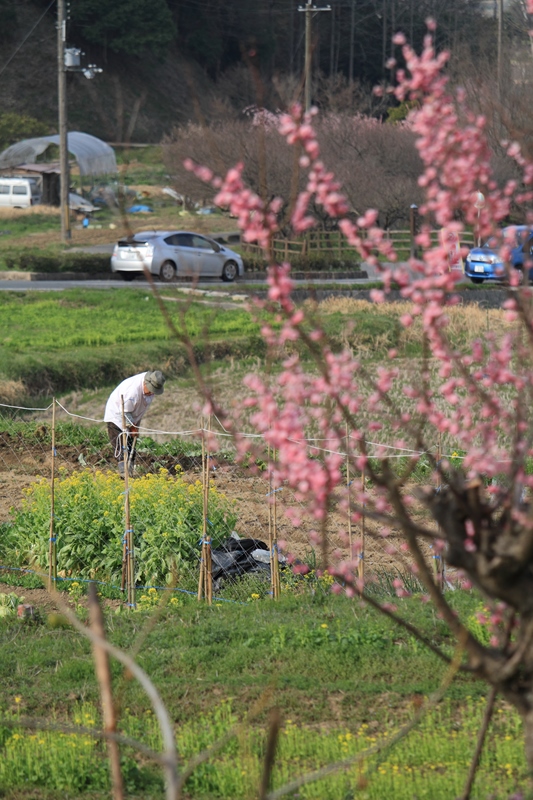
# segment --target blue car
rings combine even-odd
[[[473,248],[466,257],[465,264],[465,276],[471,279],[473,283],[481,284],[485,281],[500,282],[506,280],[506,269],[500,256],[499,251],[507,234],[514,230],[515,243],[511,250],[510,263],[513,268],[522,272],[524,260],[531,257],[533,246],[533,228],[524,225],[508,226],[503,229],[501,238],[494,236],[480,247]],[[529,281],[533,281],[533,265],[529,269]]]

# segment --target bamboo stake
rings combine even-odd
[[[360,580],[364,580],[364,562],[365,540],[365,529],[366,525],[365,508],[365,503],[363,502],[362,514],[361,535],[361,550],[359,555],[358,570],[358,576]],[[365,473],[363,468],[361,475],[361,483],[363,496],[365,492]]]
[[[272,592],[272,559],[273,537],[272,503],[271,501],[272,493],[272,481],[271,458],[271,452],[270,443],[267,446],[267,462],[269,471],[268,474],[269,485],[268,496],[268,543],[270,558],[270,560],[271,594]]]
[[[125,591],[126,578],[127,560],[127,540],[126,531],[127,527],[125,523],[125,531],[123,536],[122,545],[123,543],[122,565],[121,588],[121,592]]]
[[[435,578],[438,585],[442,588],[444,583],[444,575],[443,560],[440,554],[439,554],[434,551],[433,556],[433,563]],[[438,435],[437,454],[437,465],[440,465],[442,457],[442,435],[440,431]],[[440,473],[437,473],[437,493],[441,488],[441,482]],[[438,530],[440,533],[440,526],[438,526]]]
[[[269,538],[270,568],[270,573],[271,595],[272,599],[278,599],[280,594],[280,584],[279,565],[277,535],[277,490],[273,489],[272,478],[272,469],[269,467],[269,491],[268,514]],[[275,458],[275,451],[271,451],[270,446],[268,444],[267,457],[267,463],[271,465],[271,460]]]
[[[53,587],[57,580],[57,554],[55,530],[55,457],[56,453],[55,448],[55,424],[56,402],[54,397],[52,403],[52,439],[51,448],[52,457],[51,480],[50,488],[51,492],[51,508],[50,521],[49,544],[49,562],[48,591],[51,592]]]
[[[100,695],[105,733],[116,733],[117,725],[115,706],[113,699],[111,673],[108,652],[93,640],[92,644],[95,666],[95,670],[100,690]],[[110,738],[106,743],[109,760],[112,782],[112,792],[113,800],[124,800],[124,789],[120,763],[120,752],[118,743]],[[90,623],[91,629],[96,636],[105,639],[105,633],[104,618],[97,594],[95,585],[92,581],[89,585],[89,601]]]
[[[273,599],[278,599],[280,595],[279,553],[278,549],[277,526],[277,490],[275,490],[273,497],[273,520],[272,539],[271,562],[271,575],[272,593]]]
[[[206,594],[209,606],[212,604],[212,556],[211,552],[212,548],[211,543],[211,538],[208,534],[208,529],[207,527],[209,522],[208,518],[209,508],[209,484],[210,480],[209,465],[210,455],[208,445],[206,448],[206,479],[205,498],[204,503],[205,507],[204,520],[206,540],[206,575],[207,589]],[[208,431],[210,434],[211,428],[211,417],[208,418]]]
[[[347,489],[348,511],[348,528],[349,550],[349,560],[353,559],[353,546],[352,531],[351,508],[350,479],[350,463],[349,440],[348,424],[346,424],[346,483]]]
[[[127,440],[126,421],[124,407],[124,399],[122,395],[121,399],[122,407],[122,450],[124,469],[124,497],[125,533],[123,542],[124,546],[123,553],[123,568],[121,589],[124,591],[124,583],[126,584],[127,596],[127,603],[130,608],[134,609],[136,604],[135,593],[135,575],[133,530],[131,526],[129,491],[129,462],[127,450]]]
[[[205,578],[205,556],[204,551],[205,529],[205,439],[203,433],[204,421],[201,417],[199,425],[202,431],[202,440],[201,444],[202,450],[202,475],[203,497],[204,507],[203,511],[202,534],[201,547],[199,576],[197,596],[198,603],[202,600]]]
[[[200,427],[202,430],[202,495],[204,507],[202,513],[203,513],[202,522],[202,543],[200,551],[200,574],[198,580],[198,603],[202,598],[204,593],[205,579],[205,571],[206,567],[205,562],[205,550],[204,546],[205,538],[205,438],[203,433],[204,425],[204,420],[202,416],[200,419]]]
[[[124,511],[125,515],[125,520],[123,540],[122,568],[121,585],[121,590],[123,593],[126,589],[127,581],[128,559],[128,542],[129,516],[127,512],[126,499],[125,500],[125,507]],[[127,447],[125,437],[125,422],[123,404],[123,397],[122,400],[122,432],[120,436],[123,459],[123,465],[124,463],[124,459],[126,447]],[[125,499],[128,495],[125,492]]]
[[[212,567],[211,544],[211,538],[208,534],[208,511],[209,489],[209,451],[203,435],[202,440],[202,470],[203,492],[203,522],[200,571],[198,587],[198,602],[204,597],[210,606],[212,603]],[[207,430],[211,431],[211,417],[207,421]],[[201,424],[203,430],[206,425],[206,421],[202,419]]]

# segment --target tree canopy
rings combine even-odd
[[[174,39],[176,32],[173,18],[166,0],[116,0],[111,4],[103,0],[85,0],[72,8],[72,22],[76,28],[86,41],[109,49],[114,52],[132,55],[140,54],[147,50],[164,54]]]

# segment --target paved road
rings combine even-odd
[[[61,279],[51,280],[3,280],[0,272],[0,291],[45,291],[54,290],[58,291],[71,288],[107,289],[114,288],[132,289],[148,288],[148,282],[144,277],[140,276],[129,282],[118,279],[92,280],[65,280]],[[215,279],[196,282],[193,287],[206,291],[213,290],[222,287],[236,294],[246,290],[246,286],[252,283],[256,285],[262,281],[257,279],[243,280],[238,280],[231,284]],[[355,284],[363,285],[376,280],[376,276],[355,281],[351,279],[320,279],[295,281],[296,285],[301,284],[307,285],[311,282],[317,286],[324,284],[336,284],[350,286]],[[192,288],[194,284],[183,281],[168,284],[156,282],[158,288],[167,287]]]

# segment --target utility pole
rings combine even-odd
[[[57,18],[57,61],[58,83],[58,114],[60,162],[60,195],[61,237],[63,242],[67,243],[71,238],[69,190],[70,183],[69,166],[68,131],[66,78],[67,72],[75,72],[83,74],[89,81],[103,71],[94,64],[89,64],[85,67],[81,66],[80,59],[82,51],[76,48],[66,48],[66,25],[65,0],[57,0],[58,7]]]
[[[299,6],[297,11],[305,13],[305,64],[304,68],[305,78],[305,111],[308,112],[311,106],[311,76],[312,54],[311,23],[311,15],[318,12],[331,11],[331,6],[321,7],[314,6],[312,0],[308,0],[305,6]]]
[[[354,46],[355,24],[355,0],[351,0],[350,30],[349,64],[349,67],[348,71],[349,75],[349,83],[352,84],[353,83],[353,79],[354,51]]]
[[[58,0],[57,38],[58,78],[59,133],[60,169],[60,202],[61,224],[61,237],[63,242],[68,242],[71,238],[69,198],[69,159],[67,133],[68,129],[67,112],[65,49],[66,33],[65,0]]]
[[[497,74],[498,96],[501,101],[502,95],[502,62],[503,54],[502,56],[503,46],[503,0],[498,0],[498,29],[497,52]]]

